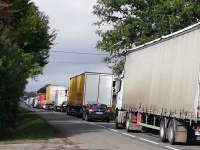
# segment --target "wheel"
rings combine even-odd
[[[160,139],[162,142],[166,142],[166,133],[165,120],[166,119],[162,118],[160,124],[160,129],[159,133],[160,135]]]
[[[85,121],[88,121],[88,117],[86,113],[85,117]]]
[[[126,118],[126,131],[129,132],[130,132],[130,123],[128,115]]]
[[[119,129],[120,128],[118,122],[117,116],[116,115],[115,124],[116,129]]]
[[[82,113],[82,120],[84,120],[84,115]]]
[[[175,120],[171,120],[168,127],[168,133],[167,131],[168,136],[168,140],[171,145],[175,144],[175,130],[174,129],[176,125],[175,124]]]

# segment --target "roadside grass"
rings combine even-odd
[[[0,139],[0,144],[13,143],[32,142],[39,140],[45,140],[50,138],[53,137],[54,133],[54,131],[52,127],[46,122],[42,119],[32,112],[21,107],[20,106],[19,116],[18,114],[19,119],[19,123],[17,127],[14,130],[12,135],[7,136]]]

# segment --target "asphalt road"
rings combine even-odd
[[[170,145],[168,142],[164,143],[160,142],[158,133],[151,132],[147,133],[134,132],[128,133],[123,129],[115,129],[115,122],[109,122],[111,123],[97,121],[89,122],[82,121],[82,119],[66,115],[66,113],[57,112],[44,110],[42,109],[28,108],[44,119],[61,132],[64,137],[66,137],[81,149],[104,150],[171,150],[200,150],[200,142],[192,142],[185,144]],[[27,108],[24,104],[22,105]]]

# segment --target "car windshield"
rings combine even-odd
[[[105,105],[100,104],[102,105],[93,104],[95,105],[91,105],[91,108],[94,109],[106,109],[108,107]]]

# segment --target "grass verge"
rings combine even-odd
[[[32,112],[23,108],[20,107],[19,119],[19,123],[17,127],[15,129],[12,135],[5,137],[1,138],[0,140],[0,144],[13,143],[32,142],[36,141],[37,140],[45,140],[50,138],[53,137],[54,133],[54,131],[52,127],[46,122],[42,119]]]

